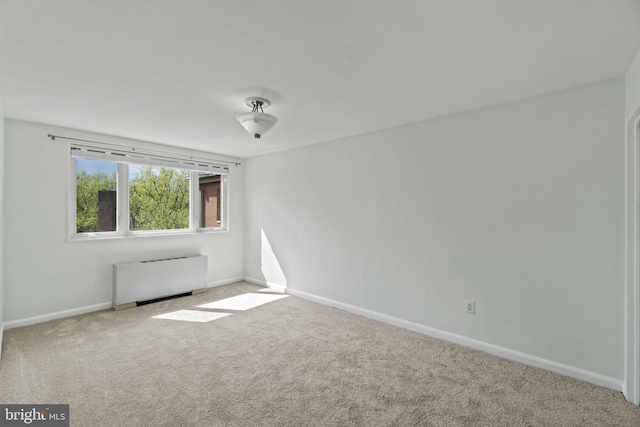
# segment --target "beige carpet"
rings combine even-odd
[[[640,409],[626,402],[621,393],[506,360],[290,296],[246,311],[203,309],[195,306],[233,296],[265,290],[244,282],[212,289],[200,295],[171,300],[123,311],[104,311],[6,331],[0,371],[0,403],[70,403],[72,426],[417,426],[640,426]],[[205,323],[153,318],[180,309],[229,312],[234,314]]]

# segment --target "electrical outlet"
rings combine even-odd
[[[471,314],[475,314],[475,302],[470,300],[465,300],[465,312]]]

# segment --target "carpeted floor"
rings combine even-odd
[[[119,312],[105,311],[5,331],[0,376],[0,403],[70,403],[71,426],[175,426],[568,426],[640,426],[640,409],[626,402],[621,393],[469,349],[290,296],[245,311],[195,307],[203,304],[246,293],[267,294],[264,289],[243,282],[215,288],[199,295],[166,301]],[[183,309],[233,314],[204,323],[156,318],[152,317]]]

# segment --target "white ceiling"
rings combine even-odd
[[[57,125],[241,157],[249,157],[391,127],[541,94],[624,75],[640,43],[640,0],[235,0],[0,0],[0,89],[5,117]],[[260,140],[254,140],[235,119],[237,113],[248,111],[242,100],[249,96],[264,96],[274,103],[266,112],[279,117],[279,123]]]

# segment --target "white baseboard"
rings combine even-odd
[[[112,301],[99,304],[83,307],[42,315],[6,322],[2,326],[6,329],[10,329],[44,322],[57,319],[69,317],[96,311],[112,308]],[[210,283],[207,284],[207,287],[212,287],[225,285],[243,280],[243,277],[237,277],[235,278],[227,279]]]
[[[248,277],[244,277],[243,280],[249,283],[251,283],[259,286],[268,287],[268,283],[266,281],[254,278]]]
[[[430,327],[343,303],[286,287],[285,293],[336,308],[355,314],[437,338],[472,348],[507,359],[531,366],[540,368],[618,391],[622,391],[623,384],[622,380],[606,376],[520,352]]]
[[[72,309],[53,313],[37,316],[22,319],[6,322],[3,325],[4,329],[10,329],[44,322],[78,315],[100,310],[111,309],[112,307],[112,301],[89,306]]]
[[[275,283],[249,277],[244,277],[243,280],[250,283],[260,286],[266,287],[270,289],[272,289],[276,292],[280,292],[285,293],[288,287],[281,285]]]
[[[406,329],[489,353],[501,357],[528,365],[544,369],[618,391],[623,391],[624,384],[622,380],[606,376],[506,348],[437,329],[333,300],[293,289],[280,285],[249,277],[243,277],[214,282],[207,285],[210,287],[219,286],[243,280],[257,285],[262,286],[342,310]],[[87,313],[112,308],[112,301],[104,303],[38,316],[6,322],[0,326],[0,358],[3,331],[14,328]]]
[[[237,282],[243,281],[245,279],[241,276],[239,277],[231,278],[213,282],[211,282],[207,284],[207,288],[221,286]]]

